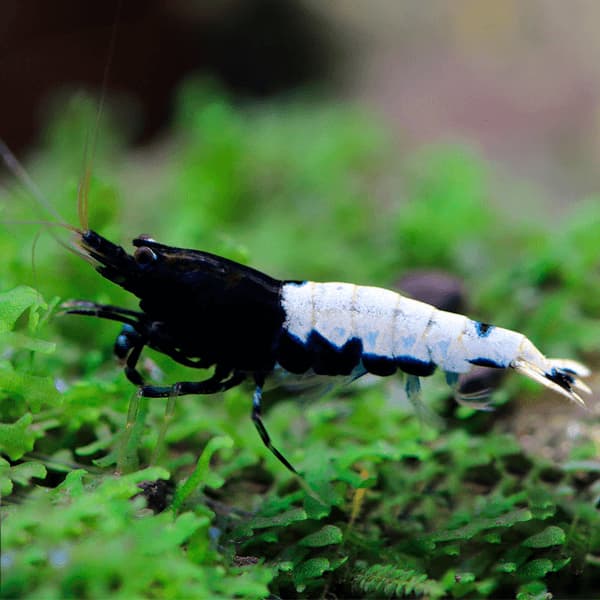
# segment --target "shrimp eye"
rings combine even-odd
[[[156,261],[157,257],[154,251],[148,247],[143,246],[136,249],[134,253],[134,258],[137,264],[142,267],[145,267]]]

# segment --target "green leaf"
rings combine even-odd
[[[408,595],[425,596],[431,598],[438,598],[444,596],[445,586],[440,582],[428,578],[426,573],[411,569],[403,569],[391,564],[375,564],[364,570],[358,570],[353,577],[354,585],[366,593],[375,595],[377,597],[383,596],[387,597]],[[452,573],[450,586],[454,585],[457,581]],[[447,573],[445,579],[451,574]]]
[[[545,520],[552,516],[556,513],[556,503],[551,494],[546,490],[538,487],[531,490],[529,496],[529,506],[535,519]]]
[[[277,526],[282,527],[287,526],[295,522],[306,520],[307,516],[306,512],[302,509],[297,508],[269,517],[257,517],[251,520],[248,525],[253,529],[259,529]]]
[[[497,570],[507,573],[512,573],[516,571],[517,569],[517,565],[515,562],[507,561],[506,562],[502,562],[498,564],[497,568],[499,569]]]
[[[9,332],[2,334],[2,343],[16,348],[30,350],[36,352],[47,354],[53,353],[56,348],[56,343],[34,338],[19,332]]]
[[[0,334],[6,333],[12,330],[18,318],[29,308],[35,310],[36,308],[46,306],[39,293],[32,288],[24,286],[20,286],[6,292],[0,293]]]
[[[299,545],[310,547],[318,547],[341,543],[343,536],[342,531],[337,526],[331,525],[326,525],[318,531],[305,537],[299,541]]]
[[[540,581],[533,581],[520,586],[519,591],[516,596],[516,600],[551,600],[552,595],[548,593],[546,585]]]
[[[6,454],[13,461],[22,458],[23,455],[33,450],[35,440],[42,435],[42,432],[35,430],[32,426],[33,419],[31,413],[25,413],[19,420],[12,424],[0,423],[0,453]]]
[[[440,542],[470,539],[481,531],[498,527],[509,527],[517,523],[532,520],[532,513],[526,509],[518,509],[492,519],[475,519],[469,524],[454,530],[438,532],[430,535],[426,539],[436,542]]]
[[[12,466],[8,475],[12,481],[21,485],[27,485],[32,478],[44,479],[46,477],[47,473],[46,467],[40,462],[36,461],[27,461],[22,463]]]
[[[84,485],[83,480],[88,473],[83,469],[76,469],[68,473],[64,481],[60,484],[59,488],[69,493],[73,497],[81,496],[84,492]]]
[[[518,569],[518,574],[520,578],[528,580],[542,579],[546,574],[554,570],[554,566],[552,560],[545,558],[541,558],[539,559],[535,559],[527,563]]]
[[[5,458],[0,457],[0,495],[5,496],[11,493],[13,488],[13,484],[10,477],[11,467],[9,462]]]
[[[331,511],[332,507],[331,505],[322,503],[321,501],[315,498],[311,495],[306,495],[303,501],[303,505],[306,512],[308,518],[311,519],[319,520],[329,515]]]
[[[522,542],[522,546],[533,548],[543,548],[556,545],[564,544],[566,537],[564,530],[557,526],[549,526],[541,532],[528,538]]]
[[[49,377],[42,377],[15,371],[11,365],[7,363],[0,363],[0,391],[6,395],[17,395],[26,399],[27,403],[32,410],[38,412],[43,405],[55,405],[59,403],[61,396],[56,387],[53,380]]]
[[[224,481],[214,473],[210,473],[210,460],[215,453],[221,449],[233,447],[233,440],[227,436],[213,437],[205,447],[197,462],[195,470],[185,483],[177,489],[172,505],[172,508],[175,512],[179,510],[186,498],[196,489],[201,486],[208,486],[216,489],[223,485]]]
[[[298,592],[302,592],[306,587],[306,585],[309,581],[319,577],[326,571],[330,570],[330,563],[328,559],[323,557],[314,557],[302,563],[294,569],[294,581]]]
[[[294,567],[293,561],[285,560],[286,561],[281,561],[276,564],[276,568],[280,571],[285,572],[292,572]]]

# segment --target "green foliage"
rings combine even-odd
[[[433,580],[429,580],[425,574],[411,569],[403,569],[390,565],[375,564],[368,568],[358,572],[355,576],[355,585],[362,592],[369,596],[390,598],[408,596],[424,596],[434,599],[444,596],[444,589],[441,584]]]
[[[424,385],[424,396],[448,417],[443,431],[430,429],[405,406],[395,385],[356,384],[311,404],[276,400],[265,417],[271,436],[304,477],[295,479],[265,450],[250,421],[250,392],[243,387],[214,398],[181,397],[174,403],[137,398],[110,355],[118,326],[103,321],[53,314],[59,299],[46,303],[42,297],[78,298],[134,307],[136,302],[46,235],[36,238],[29,225],[15,225],[13,219],[31,220],[35,212],[16,182],[1,198],[0,250],[5,262],[0,303],[0,490],[3,496],[1,597],[228,597],[514,597],[524,600],[591,594],[600,582],[600,522],[598,511],[597,423],[587,415],[588,427],[563,453],[559,464],[521,447],[506,407],[496,415],[456,407],[436,377]],[[492,170],[470,150],[458,147],[431,147],[397,165],[396,153],[380,127],[355,108],[305,100],[238,108],[214,87],[190,81],[182,90],[170,150],[157,163],[132,165],[120,136],[103,127],[95,158],[89,199],[91,227],[120,243],[143,230],[172,245],[198,247],[250,263],[281,277],[343,280],[391,286],[408,268],[441,267],[464,278],[474,316],[526,332],[546,353],[563,357],[596,350],[600,335],[599,202],[588,201],[553,225],[490,201],[494,186]],[[45,138],[45,148],[28,163],[36,181],[69,224],[75,223],[76,191],[90,106],[80,100],[62,105]],[[138,484],[167,479],[176,485],[168,510],[155,514]],[[190,371],[149,350],[148,378],[170,382],[190,378]],[[517,404],[521,381],[513,376],[499,395]],[[543,432],[550,424],[541,407],[535,428]],[[50,231],[65,242],[69,233],[53,225]]]
[[[61,485],[45,494],[34,494],[25,505],[9,507],[3,523],[3,597],[31,597],[126,598],[151,596],[166,597],[256,597],[268,595],[269,570],[253,571],[222,565],[218,555],[206,542],[213,514],[207,509],[175,515],[168,511],[154,516],[142,516],[143,499],[134,497],[139,491],[136,484],[142,481],[168,475],[161,469],[153,468],[120,478],[109,477],[91,482],[83,470],[72,471]]]
[[[483,270],[487,259],[484,242],[495,232],[495,224],[492,218],[493,211],[486,201],[486,168],[482,161],[467,150],[441,147],[430,150],[413,158],[407,169],[409,185],[409,197],[400,209],[396,224],[397,255],[403,266],[411,268],[422,266],[429,267],[457,269],[468,272],[475,268]],[[484,250],[483,256],[478,254],[478,250]]]

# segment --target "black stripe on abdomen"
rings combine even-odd
[[[303,373],[312,368],[316,374],[325,375],[349,375],[360,362],[362,350],[362,342],[357,338],[351,338],[340,347],[333,344],[315,330],[310,333],[306,342],[303,342],[295,336],[284,330],[281,336],[276,354],[277,361],[285,370],[298,374]]]
[[[391,376],[399,369],[408,374],[419,376],[430,376],[435,370],[437,365],[430,361],[425,361],[406,355],[398,357],[392,357],[369,354],[362,354],[363,345],[360,339],[356,337],[351,338],[339,347],[328,340],[321,334],[312,330],[305,343],[286,330],[282,330],[276,353],[276,361],[286,370],[292,373],[300,374],[312,369],[316,374],[333,376],[338,375],[349,375],[361,362],[368,372],[378,376]]]

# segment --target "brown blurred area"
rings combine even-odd
[[[466,0],[413,2],[349,0],[124,0],[118,27],[116,50],[110,73],[109,91],[130,94],[139,106],[143,124],[136,141],[143,144],[168,123],[176,84],[193,71],[215,76],[236,97],[266,97],[297,89],[325,88],[336,97],[358,101],[379,113],[407,152],[429,142],[465,139],[512,176],[539,184],[550,203],[559,204],[595,192],[600,182],[597,166],[600,154],[600,4],[594,0]],[[3,0],[0,9],[0,135],[19,153],[36,140],[45,102],[52,91],[64,86],[99,89],[116,11],[115,0],[98,1],[64,0]]]
[[[293,0],[123,0],[121,4],[116,0],[2,0],[0,10],[0,136],[17,152],[33,142],[43,119],[44,107],[52,93],[64,88],[94,90],[98,93],[108,61],[112,30],[116,28],[115,47],[108,74],[108,94],[129,95],[142,112],[141,127],[136,142],[143,143],[168,123],[175,89],[180,81],[194,71],[217,79],[235,96],[267,96],[325,78],[329,63],[328,37],[324,34],[320,20],[300,2]]]
[[[596,192],[600,183],[597,166],[600,159],[600,4],[594,0],[501,0],[428,0],[424,2],[401,2],[381,0],[375,3],[377,10],[368,10],[365,3],[358,1],[333,0],[327,4],[329,16],[362,42],[351,59],[352,71],[346,73],[349,93],[379,111],[409,146],[448,140],[466,140],[512,176],[540,184],[544,198],[552,205],[563,205],[574,199]]]

